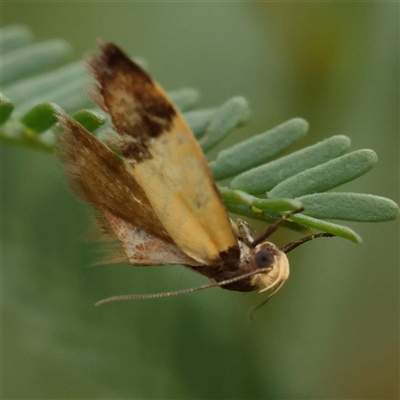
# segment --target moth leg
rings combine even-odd
[[[251,247],[254,247],[266,240],[266,239],[278,229],[281,224],[293,215],[300,212],[304,211],[304,207],[299,209],[295,210],[288,213],[282,216],[281,218],[271,225],[270,225],[261,233],[259,237],[252,242]]]
[[[240,236],[247,245],[249,246],[252,244],[256,237],[256,233],[254,229],[245,221],[240,219],[237,219],[237,223],[238,231]]]

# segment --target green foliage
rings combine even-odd
[[[207,109],[195,110],[185,113],[185,118],[187,122],[190,126],[193,131],[194,135],[198,138],[202,136],[217,111],[217,108],[209,108]]]
[[[201,138],[200,144],[204,152],[207,152],[213,148],[219,143],[234,129],[248,119],[249,111],[249,107],[247,101],[242,97],[235,97],[225,102],[216,112],[203,131],[204,133]]]
[[[4,55],[11,51],[15,50],[21,47],[28,45],[33,39],[32,34],[28,28],[22,25],[12,25],[14,26],[9,26],[1,30],[1,39],[0,37],[2,55]]]
[[[311,215],[316,218],[344,220],[364,222],[381,222],[393,220],[398,217],[398,207],[396,203],[389,199],[368,194],[335,192],[317,193],[303,196],[296,198],[302,203],[305,208],[304,214]]]
[[[356,243],[360,243],[362,240],[360,236],[355,232],[351,229],[345,226],[329,222],[302,214],[298,214],[293,216],[292,220],[301,225],[314,229],[333,234],[340,237],[350,240]]]
[[[369,171],[376,164],[377,156],[372,150],[359,150],[346,154],[350,146],[350,139],[345,136],[334,136],[316,144],[280,158],[275,158],[308,132],[308,123],[300,118],[295,118],[221,151],[210,164],[211,171],[217,181],[233,178],[226,187],[219,188],[228,210],[236,214],[269,222],[277,220],[282,213],[304,207],[304,213],[294,215],[285,223],[286,227],[297,231],[320,230],[357,242],[361,241],[360,236],[348,227],[325,221],[324,219],[371,222],[388,221],[399,217],[398,205],[388,199],[367,194],[326,192],[356,178]],[[81,109],[92,105],[83,89],[87,78],[84,66],[77,62],[60,67],[70,55],[70,46],[63,41],[55,40],[30,45],[31,37],[26,28],[19,26],[2,29],[2,81],[4,94],[0,96],[1,126],[0,138],[5,143],[51,152],[54,148],[54,141],[51,130],[56,121],[55,114],[61,109],[65,110],[90,131],[103,138],[107,131],[100,128],[107,122],[107,117],[97,110]],[[205,153],[212,149],[237,127],[247,121],[249,114],[248,102],[242,97],[231,98],[219,107],[192,110],[199,98],[198,92],[190,87],[167,93],[172,101],[180,108]]]
[[[198,91],[194,89],[190,88],[185,88],[177,90],[168,93],[169,97],[174,104],[182,111],[188,110],[194,107],[198,101],[200,97],[200,95]]]
[[[53,40],[22,47],[6,53],[2,58],[1,69],[1,82],[3,85],[13,81],[57,67],[67,61],[72,53],[72,50],[69,44],[60,40]]]
[[[308,123],[304,120],[300,118],[294,118],[279,125],[272,129],[254,136],[220,152],[217,156],[215,161],[210,162],[211,169],[216,180],[220,180],[228,178],[242,172],[258,166],[269,161],[305,135],[308,130]]]
[[[310,168],[291,177],[280,183],[268,192],[270,197],[285,197],[294,198],[312,193],[324,192],[337,187],[345,183],[355,179],[370,170],[377,163],[377,155],[371,150],[360,150],[344,155],[312,168]]]
[[[235,189],[239,189],[252,194],[261,194],[272,189],[281,182],[299,173],[308,169],[324,163],[341,155],[347,151],[350,147],[351,143],[349,138],[345,136],[334,136],[316,144],[282,157],[240,174],[233,179],[230,186]]]
[[[59,107],[54,103],[43,103],[37,105],[20,118],[20,120],[26,128],[30,130],[34,134],[38,134],[46,130],[51,128],[57,121],[56,115],[58,111],[61,111],[60,107]]]
[[[14,104],[6,97],[1,93],[0,94],[0,124],[3,124],[10,116],[14,109]]]
[[[95,131],[106,123],[107,119],[104,115],[94,110],[80,110],[72,115],[75,120],[85,127],[88,131],[93,132]]]

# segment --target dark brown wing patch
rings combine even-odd
[[[148,141],[152,138],[156,138],[162,133],[170,130],[176,111],[173,106],[167,99],[161,88],[158,88],[149,75],[129,58],[122,50],[112,43],[100,43],[101,53],[89,60],[90,71],[97,82],[96,93],[92,98],[101,108],[111,116],[113,124],[116,130],[122,137],[120,151],[125,158],[139,162],[152,157],[148,149]]]

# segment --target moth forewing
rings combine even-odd
[[[227,214],[203,153],[193,134],[180,113],[168,99],[161,87],[152,80],[150,76],[131,60],[125,53],[112,43],[102,43],[101,53],[90,61],[91,71],[97,82],[97,87],[94,99],[111,117],[114,127],[120,138],[120,152],[130,166],[129,171],[145,192],[155,214],[176,245],[190,257],[206,265],[217,266],[225,265],[231,268],[237,268],[239,257],[238,245],[231,228]]]

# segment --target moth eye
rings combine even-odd
[[[273,254],[269,251],[264,249],[265,250],[260,250],[255,256],[255,261],[258,268],[265,268],[271,265],[274,259],[274,258]]]

